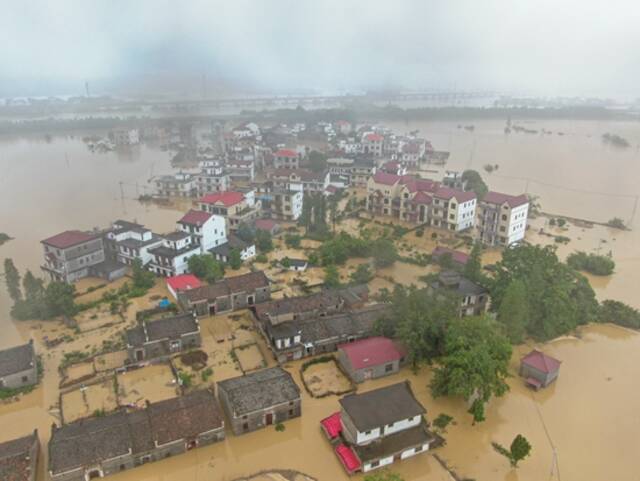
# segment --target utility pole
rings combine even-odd
[[[88,81],[85,81],[85,89],[87,98],[91,97],[90,96],[89,85]]]

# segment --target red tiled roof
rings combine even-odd
[[[415,192],[419,191],[434,192],[439,188],[440,184],[437,182],[427,179],[422,179],[407,175],[401,177],[401,183],[405,185],[409,192]]]
[[[191,289],[197,288],[202,286],[201,281],[195,276],[191,274],[185,274],[166,278],[166,283],[172,288],[174,292],[181,291],[185,291]]]
[[[279,224],[275,220],[267,219],[259,219],[255,221],[255,225],[256,229],[270,231]]]
[[[544,373],[549,373],[557,371],[560,367],[561,361],[558,360],[541,352],[534,348],[531,352],[521,359],[522,363],[532,367]]]
[[[475,192],[471,191],[462,191],[454,189],[447,187],[439,187],[434,194],[436,197],[448,200],[454,198],[458,200],[458,202],[464,202],[477,198]]]
[[[228,192],[212,193],[206,195],[199,201],[204,203],[211,204],[221,203],[227,207],[232,206],[241,202],[244,200],[244,194],[240,192],[230,191],[226,191]]]
[[[281,149],[277,151],[273,154],[277,157],[297,157],[298,155],[294,150],[288,149]]]
[[[432,252],[432,257],[437,258],[445,254],[450,254],[453,261],[460,264],[466,264],[469,259],[469,255],[461,251],[455,250],[441,246],[437,246]]]
[[[373,177],[374,182],[383,184],[388,185],[393,185],[399,181],[400,177],[394,174],[390,174],[385,172],[377,171]]]
[[[96,239],[98,236],[76,230],[69,230],[71,231],[66,231],[41,241],[41,242],[60,249],[65,249],[69,247]]]
[[[341,418],[341,414],[339,411],[322,420],[321,424],[327,435],[330,439],[334,439],[339,436],[343,429],[342,424]]]
[[[355,370],[384,364],[401,359],[406,354],[397,346],[393,340],[383,337],[373,337],[338,346],[346,355]]]
[[[352,473],[360,468],[361,464],[352,448],[347,446],[344,444],[339,444],[335,449],[335,451],[343,465],[348,473]]]
[[[529,200],[525,194],[523,194],[516,196],[495,192],[489,191],[482,200],[484,202],[501,205],[506,202],[511,208],[517,207],[525,204],[529,202]]]
[[[420,191],[415,194],[415,195],[411,200],[412,203],[417,204],[431,204],[433,200],[431,196],[424,192]]]
[[[372,133],[371,133],[365,136],[366,141],[367,140],[373,142],[379,142],[383,140],[383,136],[378,134]]]
[[[214,215],[203,211],[191,210],[186,214],[178,221],[179,223],[192,225],[201,226]]]

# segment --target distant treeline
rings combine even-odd
[[[0,120],[0,134],[10,134],[44,132],[71,131],[86,129],[112,129],[118,127],[136,127],[168,124],[175,121],[184,122],[192,122],[218,120],[248,120],[281,122],[286,123],[299,122],[314,123],[322,121],[331,122],[339,120],[346,120],[355,123],[382,121],[450,120],[455,121],[481,119],[506,119],[510,117],[520,119],[570,119],[593,120],[631,120],[639,118],[633,113],[610,110],[603,107],[583,107],[539,108],[445,107],[406,108],[394,106],[377,107],[367,104],[355,104],[348,107],[307,110],[301,107],[271,110],[244,110],[238,115],[180,115],[157,118],[131,116],[127,117],[88,117],[72,119],[58,119],[54,118],[29,120]]]

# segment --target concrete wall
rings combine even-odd
[[[557,379],[559,371],[557,371],[550,373],[545,373],[536,369],[530,365],[521,364],[520,369],[520,375],[525,378],[532,377],[537,380],[545,387]]]
[[[247,415],[236,417],[233,412],[233,408],[225,391],[219,388],[218,395],[221,405],[230,423],[230,427],[235,435],[239,435],[257,430],[267,426],[266,419],[268,414],[272,414],[272,425],[274,425],[301,416],[301,402],[300,398],[289,403],[270,407]]]
[[[139,361],[136,357],[136,351],[142,349],[144,352],[144,356],[143,360],[147,360],[161,357],[172,353],[179,352],[202,346],[201,345],[201,334],[198,332],[184,334],[180,339],[170,340],[165,339],[147,343],[141,346],[128,346],[127,348],[129,360],[134,363]],[[180,342],[180,347],[172,349],[170,345],[172,341],[176,341]]]

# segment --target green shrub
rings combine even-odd
[[[567,259],[567,264],[574,269],[588,272],[595,275],[604,276],[610,275],[614,272],[615,266],[615,262],[609,257],[593,254],[589,254],[579,251],[569,255]]]

